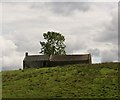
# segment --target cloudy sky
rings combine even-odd
[[[0,30],[0,48],[2,48],[0,56],[0,60],[1,64],[3,70],[16,69],[22,68],[22,62],[24,58],[24,54],[26,51],[30,54],[39,54],[41,47],[39,43],[39,41],[43,41],[43,36],[42,36],[44,32],[51,31],[59,32],[65,36],[66,42],[65,40],[67,54],[76,54],[91,53],[92,55],[92,62],[94,63],[105,62],[118,61],[118,3],[116,2],[8,2],[8,0],[3,1],[5,2],[0,3],[0,12],[2,16],[0,18],[1,27]]]

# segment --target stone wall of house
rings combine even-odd
[[[49,67],[61,66],[75,64],[86,64],[90,63],[89,60],[85,60],[87,61],[84,60],[82,61],[49,61],[51,62],[47,61],[23,61],[23,69],[26,68],[36,68]]]
[[[82,61],[52,61],[50,62],[50,66],[54,66],[52,67],[57,66],[61,66],[74,64],[88,64],[90,62],[88,60],[84,61],[86,60]]]
[[[23,68],[37,68],[44,67],[44,61],[24,61],[23,64]]]

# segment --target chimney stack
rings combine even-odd
[[[27,53],[26,51],[25,56],[28,56],[28,52]]]

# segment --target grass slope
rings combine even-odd
[[[41,68],[37,69],[30,69],[11,71],[3,71],[2,73],[2,77],[3,85],[2,83],[3,88],[2,92],[3,98],[117,98],[118,96],[118,63],[106,63],[102,64],[93,64],[73,65],[69,65],[62,67]]]

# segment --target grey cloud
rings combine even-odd
[[[11,39],[17,47],[16,50],[17,52],[21,52],[24,53],[25,51],[32,52],[39,52],[40,48],[40,46],[39,41],[43,39],[42,38],[41,34],[37,35],[35,33],[35,35],[31,33],[28,33],[24,34],[24,32],[18,33],[20,32],[15,32],[17,33],[10,33],[6,35],[3,36],[7,39]]]
[[[0,60],[2,63],[2,65],[1,65],[3,69],[7,68],[8,69],[16,69],[21,68],[21,63],[23,56],[24,55],[21,55],[18,51],[17,53],[17,49],[16,51],[17,47],[12,40],[8,39],[4,38],[6,37],[0,36],[0,43],[2,43],[0,46],[1,49],[2,47],[2,55],[0,56]]]
[[[17,69],[22,68],[22,63],[21,63],[23,60],[23,55],[17,55],[19,54],[14,55],[15,53],[11,53],[13,54],[13,56],[4,56],[2,60],[3,62],[2,66],[2,70],[19,70]]]
[[[115,10],[111,11],[111,15],[110,15],[112,19],[111,20],[111,21],[104,26],[104,30],[100,32],[97,36],[95,36],[93,40],[102,44],[103,44],[103,46],[104,48],[103,49],[99,47],[101,59],[102,62],[105,62],[118,61],[118,49],[117,51],[118,47],[118,17],[117,13],[118,15],[117,9],[113,9]],[[108,47],[104,47],[106,45]]]
[[[92,49],[88,49],[88,52],[91,53],[92,57],[93,56],[99,57],[100,55],[100,50],[96,48]]]
[[[67,39],[66,47],[66,51],[68,54],[73,53],[77,51],[81,51],[86,49],[87,46],[86,45],[84,42],[76,40],[74,42],[74,39],[72,38],[68,40]],[[70,41],[71,41],[71,42],[70,43]]]
[[[101,57],[102,62],[109,62],[118,61],[118,51],[114,49],[109,49],[111,50],[103,50],[105,51],[101,52],[101,55],[102,59]]]
[[[27,3],[32,2],[51,2],[51,0],[1,0],[0,2],[5,2],[5,3],[10,2],[14,3],[15,2],[19,3],[18,2],[20,3],[21,2],[26,2],[24,3],[29,2]]]
[[[117,9],[111,13],[112,20],[110,21],[108,25],[106,25],[104,30],[102,31],[100,35],[98,35],[95,39],[95,41],[107,43],[113,43],[115,46],[118,42],[118,17],[117,13],[118,15]]]
[[[84,2],[48,2],[50,3],[46,2],[44,3],[35,3],[31,5],[32,10],[33,9],[37,9],[40,8],[44,6],[50,11],[51,11],[56,14],[66,15],[75,14],[73,13],[75,10],[80,11],[84,11],[82,12],[88,11],[90,7],[90,2],[88,6],[88,3]],[[43,6],[40,6],[41,5]]]
[[[83,3],[79,2],[61,2],[57,3],[59,2],[56,2],[52,3],[52,9],[55,13],[60,14],[58,13],[62,14],[61,13],[65,15],[69,15],[70,14],[74,11],[76,10],[81,11],[85,11],[89,10],[89,6],[88,3],[82,2]]]

